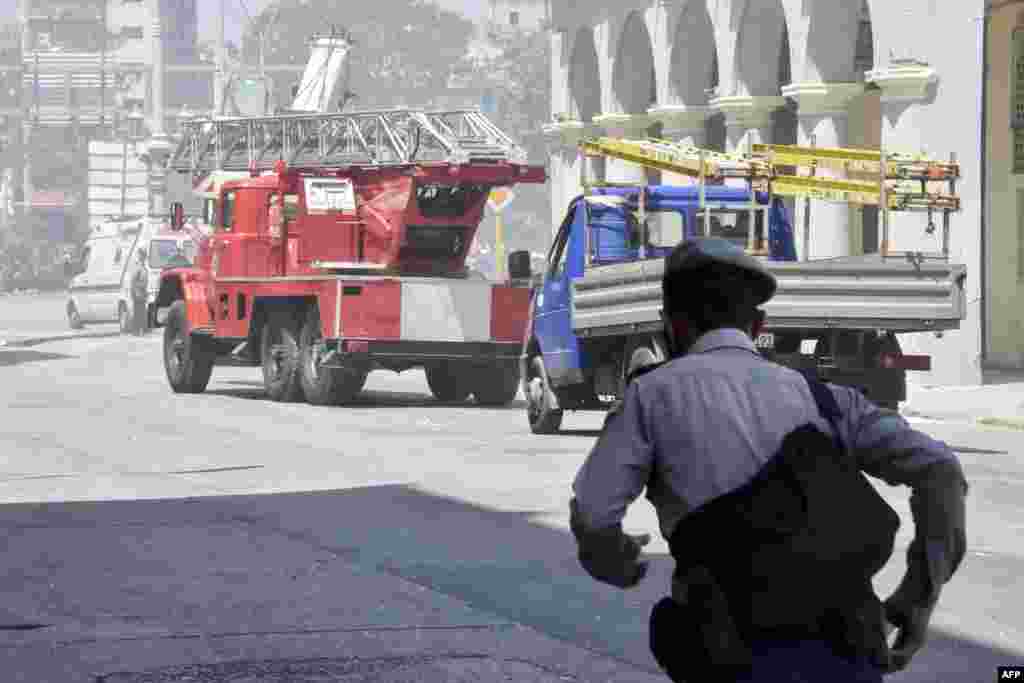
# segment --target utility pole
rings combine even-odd
[[[171,152],[171,143],[165,131],[164,83],[165,77],[162,29],[162,20],[159,0],[149,0],[152,17],[152,35],[151,40],[152,62],[152,105],[153,114],[151,128],[151,138],[147,146],[148,181],[150,201],[150,214],[162,217],[165,213],[166,195],[166,163]]]
[[[216,16],[216,35],[215,70],[213,82],[214,92],[214,117],[222,115],[224,108],[224,88],[226,77],[225,32],[225,0],[218,0],[218,10]]]

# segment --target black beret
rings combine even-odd
[[[773,298],[777,288],[776,279],[761,262],[730,242],[719,238],[694,238],[681,243],[666,257],[663,280],[663,287],[666,292],[684,284],[694,294],[704,291],[713,292],[732,301],[758,306]]]

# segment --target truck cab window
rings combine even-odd
[[[231,231],[233,225],[234,211],[236,195],[235,191],[228,191],[223,196],[223,202],[221,220],[219,228],[223,231]]]
[[[647,227],[646,231],[647,239],[647,246],[655,248],[672,248],[684,240],[686,235],[684,217],[682,213],[677,211],[655,211],[648,212],[646,217]]]
[[[737,211],[713,211],[710,217],[709,236],[724,239],[743,249],[747,248],[750,229],[750,212],[745,210]],[[755,236],[755,245],[760,249],[760,244],[763,239],[763,211],[756,211],[754,224]],[[701,228],[703,232],[703,222],[701,218]]]
[[[575,213],[576,212],[572,212],[563,223],[557,235],[549,256],[549,275],[554,276],[560,274],[565,270],[568,252],[568,241]]]

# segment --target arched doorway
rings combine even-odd
[[[782,5],[779,0],[771,0],[767,2],[749,2],[744,13],[737,39],[735,79],[739,95],[747,95],[756,98],[781,98],[781,89],[792,81],[792,62],[788,27]],[[763,129],[756,132],[761,142],[792,144],[797,140],[797,125],[795,113],[785,104],[780,103],[775,107]]]
[[[643,125],[649,109],[657,103],[657,83],[652,43],[643,15],[637,10],[628,15],[618,42],[612,77],[612,94],[622,114],[638,117],[639,125],[630,123],[625,126],[627,136],[659,136],[658,126]],[[658,183],[661,178],[660,172],[649,169],[641,169],[625,162],[608,162],[609,171],[613,169],[616,181]]]
[[[719,67],[715,31],[706,2],[688,2],[677,24],[671,46],[669,84],[671,97],[684,105],[702,108],[708,106],[710,94],[719,87]],[[705,118],[703,139],[696,141],[702,146],[723,150],[725,145],[725,134],[724,117],[718,113]]]
[[[589,26],[578,30],[575,36],[569,70],[569,80],[570,98],[573,117],[588,124],[601,110],[601,88],[598,58],[593,32]]]

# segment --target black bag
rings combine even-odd
[[[681,521],[670,539],[670,549],[677,563],[675,583],[686,587],[686,599],[659,603],[651,614],[651,649],[660,666],[676,681],[729,680],[749,666],[749,643],[761,639],[815,639],[829,642],[837,654],[850,658],[879,656],[886,648],[882,605],[874,593],[871,580],[890,558],[900,519],[869,482],[843,446],[837,424],[841,413],[830,388],[805,374],[821,414],[834,426],[835,439],[808,423],[788,434],[777,454],[747,484],[700,507]],[[726,614],[718,613],[714,603],[726,606]]]

